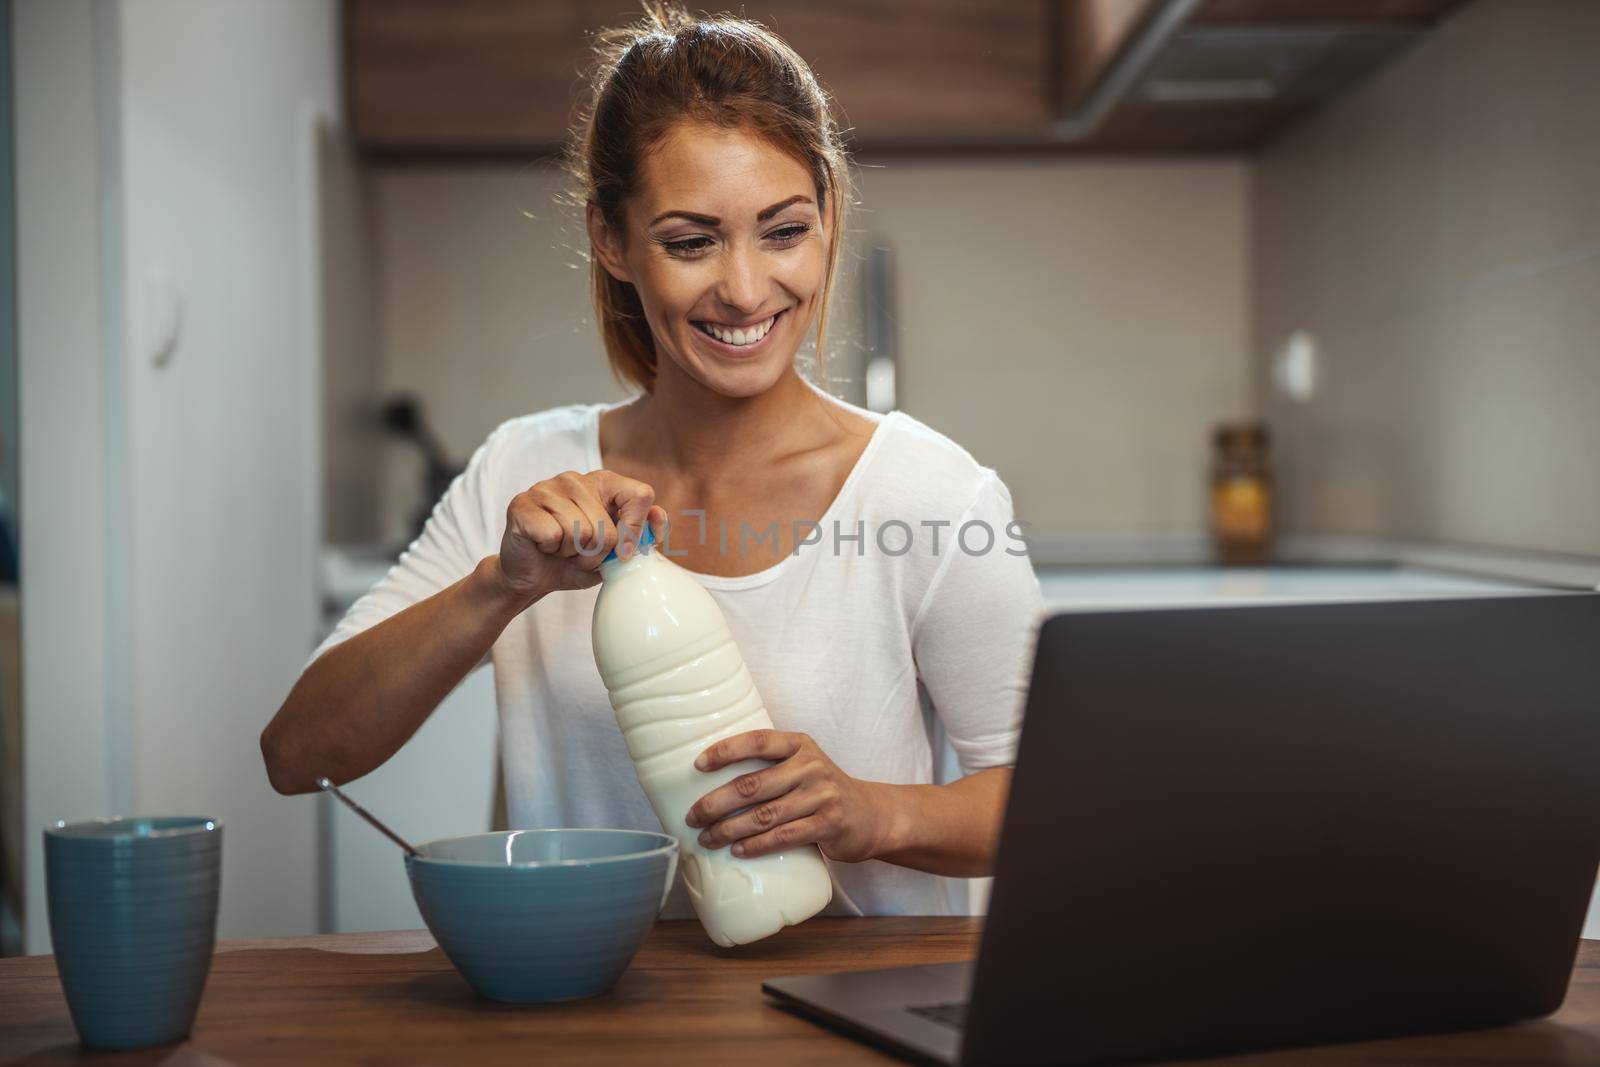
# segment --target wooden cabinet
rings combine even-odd
[[[856,151],[1237,151],[1258,145],[1306,108],[1303,101],[1192,101],[1174,104],[1128,98],[1086,140],[1062,141],[1051,123],[1072,114],[1134,37],[1163,7],[1163,0],[744,0],[727,6],[772,27],[805,57],[833,94]],[[593,32],[638,17],[631,0],[343,0],[348,110],[357,141],[366,151],[394,155],[542,155],[560,149],[585,92]],[[1251,26],[1427,26],[1461,0],[1203,0],[1184,28],[1236,30]]]
[[[806,1],[747,6],[747,11],[774,29],[803,56],[834,95],[858,143],[967,131],[1006,130],[1021,133],[1047,122],[1052,113],[1052,50],[1049,5],[1033,0],[896,0],[872,3],[847,0]]]
[[[634,12],[624,0],[345,0],[348,104],[356,138],[367,150],[407,153],[539,153],[561,144],[582,98],[593,30],[629,20]],[[953,131],[1009,130],[1021,136],[1045,123],[1052,113],[1050,10],[1038,0],[878,0],[795,0],[760,3],[740,4],[746,15],[769,25],[811,62],[861,144],[912,137],[932,142]]]
[[[361,147],[385,152],[478,153],[542,151],[560,143],[579,95],[585,36],[614,15],[622,0],[565,3],[518,0],[345,0],[344,20],[347,102],[351,126]]]

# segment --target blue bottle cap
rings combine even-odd
[[[653,532],[647,521],[643,528],[638,543],[638,548],[642,552],[654,543]],[[619,558],[616,549],[613,549],[602,562],[608,563]],[[628,538],[628,534],[624,532],[621,537]],[[623,543],[619,540],[619,546]]]

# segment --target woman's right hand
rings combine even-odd
[[[581,474],[571,470],[536,484],[514,497],[509,506],[499,557],[499,570],[508,588],[532,601],[550,592],[591,587],[601,581],[597,570],[610,551],[618,546],[621,524],[628,531],[618,555],[632,554],[647,521],[659,542],[667,513],[654,503],[654,489],[648,484],[603,469]]]

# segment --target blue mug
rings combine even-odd
[[[188,1035],[196,1014],[213,953],[219,892],[222,827],[218,820],[200,817],[135,817],[56,824],[44,831],[49,923],[57,967],[75,1027],[85,1047],[105,1049],[135,1049],[177,1042]]]

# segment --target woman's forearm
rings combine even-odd
[[[992,874],[1012,771],[1008,766],[983,770],[943,786],[876,783],[884,792],[884,808],[888,815],[885,843],[874,858],[902,866],[951,877],[984,877]]]
[[[443,699],[482,658],[507,625],[534,600],[509,590],[499,570],[499,558],[491,555],[464,579],[328,650],[305,670],[260,738],[270,782],[282,794],[313,792],[317,777],[325,775],[339,784],[360,777],[381,765],[411,737]]]

